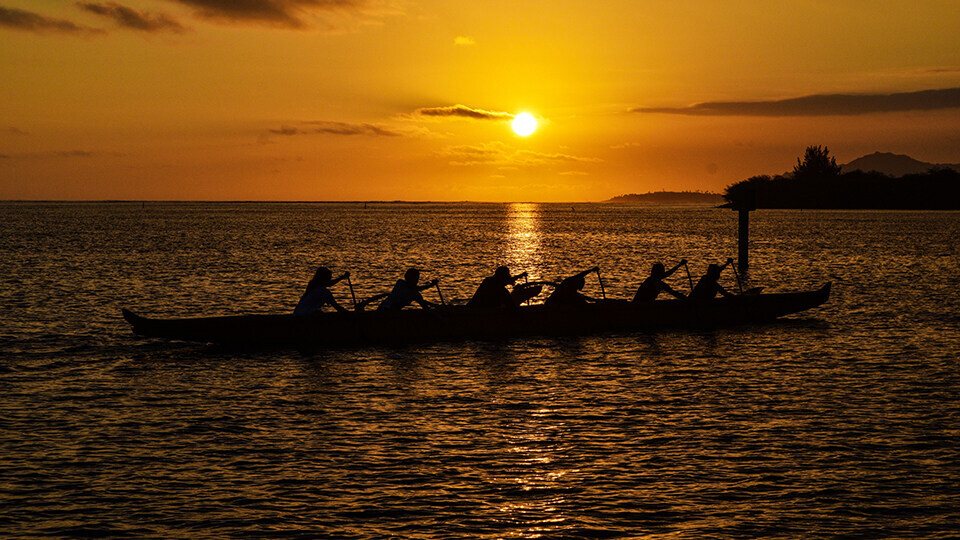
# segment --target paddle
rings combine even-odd
[[[351,295],[353,301],[354,307],[355,312],[357,308],[357,301],[349,274],[347,274],[346,278]]]
[[[686,261],[683,262],[688,278],[691,292],[692,291],[694,287],[691,274],[688,265]]]
[[[595,270],[597,274],[599,283],[600,286],[603,299],[606,300],[604,284],[602,278],[599,267],[597,266]]]
[[[439,297],[441,304],[441,305],[445,305],[445,303],[441,290],[439,286],[439,279],[435,280],[435,287]]]

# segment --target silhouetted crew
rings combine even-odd
[[[493,276],[484,278],[477,290],[467,304],[468,307],[483,308],[510,307],[516,307],[518,304],[511,294],[506,288],[507,285],[514,284],[516,280],[526,275],[526,271],[522,273],[512,277],[507,266],[500,266],[496,270]]]
[[[411,268],[406,271],[403,279],[398,280],[393,289],[382,303],[378,306],[377,311],[400,310],[411,303],[416,302],[424,309],[429,309],[437,305],[425,300],[420,292],[434,286],[439,282],[435,279],[422,286],[418,285],[420,274],[419,269]]]
[[[719,293],[725,296],[736,296],[725,290],[717,281],[720,276],[722,269],[732,263],[733,259],[729,259],[723,265],[711,264],[708,267],[707,273],[701,278],[691,292],[688,298],[697,301],[711,300]]]
[[[348,271],[336,279],[332,279],[332,272],[326,267],[319,267],[308,284],[305,292],[300,299],[293,312],[294,315],[308,315],[320,311],[324,305],[331,305],[338,311],[343,312],[348,311],[336,302],[332,294],[327,288],[350,276]]]
[[[598,271],[599,267],[594,267],[567,278],[563,279],[550,296],[546,299],[545,304],[554,306],[565,305],[584,305],[590,301],[596,300],[586,296],[579,292],[585,287],[585,276],[592,272]]]
[[[678,298],[682,299],[686,296],[676,291],[666,284],[663,280],[676,272],[682,265],[686,264],[686,259],[680,261],[677,265],[668,271],[662,263],[654,263],[651,269],[651,273],[649,277],[645,279],[639,287],[632,301],[635,303],[652,302],[659,296],[660,292],[664,291]]]

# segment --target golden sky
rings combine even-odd
[[[722,190],[727,184],[755,175],[788,171],[807,145],[826,145],[841,163],[875,151],[902,153],[932,163],[960,163],[960,13],[955,0],[632,1],[249,0],[0,0],[0,199],[594,201],[625,193],[661,190]],[[527,138],[514,134],[509,123],[521,111],[536,116],[539,128]]]

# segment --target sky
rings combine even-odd
[[[0,0],[0,200],[266,200],[599,201],[621,194],[665,190],[717,190],[750,176],[788,172],[808,145],[825,145],[841,164],[876,151],[900,153],[931,163],[960,163],[960,13],[954,0],[735,0],[473,1],[409,0]],[[510,129],[515,115],[526,112],[537,118],[537,129],[526,137]]]

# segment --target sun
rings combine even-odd
[[[515,133],[520,136],[527,136],[533,133],[537,127],[537,121],[530,113],[521,113],[516,115],[512,123],[512,128]]]

